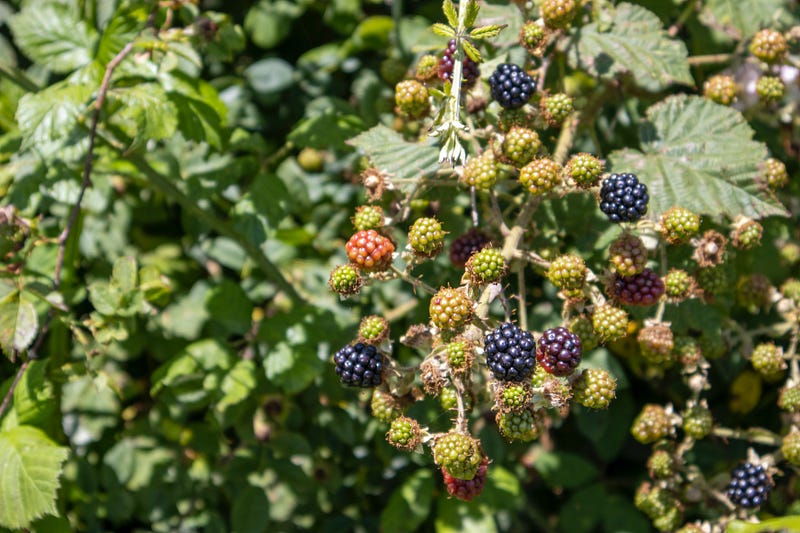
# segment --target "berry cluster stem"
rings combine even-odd
[[[792,328],[792,333],[789,347],[785,356],[789,360],[790,368],[790,374],[792,381],[797,383],[800,379],[800,365],[798,353],[798,343],[800,343],[800,322],[796,322]]]
[[[712,431],[713,435],[721,438],[743,440],[754,443],[763,444],[778,447],[782,444],[782,437],[774,433],[762,428],[734,429],[723,427],[714,427]]]
[[[402,271],[393,265],[389,268],[396,276],[405,281],[413,285],[416,289],[420,289],[431,294],[436,294],[437,290],[432,287],[421,280],[410,275],[409,275],[407,271]]]

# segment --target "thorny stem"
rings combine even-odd
[[[457,378],[453,376],[452,381],[456,395],[457,407],[457,417],[455,423],[455,428],[457,432],[464,434],[468,434],[468,429],[465,404],[463,397],[464,391],[464,384],[461,378]]]
[[[667,256],[666,247],[663,240],[659,240],[660,263],[662,280],[666,276]],[[662,321],[666,306],[666,298],[662,296],[659,302],[659,304],[654,318],[657,323]]]

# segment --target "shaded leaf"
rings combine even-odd
[[[736,216],[740,213],[755,219],[771,215],[785,215],[785,211],[776,200],[768,196],[756,182],[757,167],[767,156],[766,147],[753,139],[754,132],[743,117],[737,111],[696,96],[679,95],[670,97],[648,109],[646,122],[640,128],[641,151],[626,149],[610,153],[611,166],[615,172],[633,172],[648,186],[650,198],[649,218],[656,219],[670,207],[681,206],[700,214]]]
[[[235,499],[231,512],[232,533],[257,533],[266,531],[269,525],[270,507],[270,503],[265,492],[262,488],[251,486],[247,486]]]
[[[610,80],[621,74],[630,73],[635,84],[651,91],[657,91],[676,83],[693,84],[687,61],[687,51],[683,42],[669,38],[657,16],[645,8],[623,2],[605,14],[606,18],[572,30],[572,38],[567,52],[570,65]]]
[[[381,514],[381,531],[388,533],[399,533],[415,531],[428,515],[430,511],[434,486],[432,473],[426,469],[419,469],[406,479],[404,483],[393,492]]]
[[[586,459],[570,452],[543,452],[536,456],[535,467],[547,484],[552,487],[569,488],[578,487],[595,478],[598,474],[597,467]]]

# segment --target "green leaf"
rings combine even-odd
[[[108,93],[109,104],[115,101],[123,106],[111,119],[122,126],[134,140],[135,145],[151,139],[165,139],[171,137],[176,131],[178,122],[176,106],[169,100],[166,93],[160,84],[152,83],[141,83],[128,87],[122,87],[112,88]]]
[[[249,82],[255,92],[261,95],[268,95],[280,92],[288,88],[294,84],[294,70],[291,64],[280,58],[268,58],[256,62],[247,67],[244,72],[244,76]]]
[[[244,25],[245,29],[254,43],[261,48],[272,48],[283,40],[290,34],[292,27],[292,21],[303,13],[304,7],[293,2],[266,0],[261,0],[258,4],[250,9],[245,18]]]
[[[572,533],[589,533],[595,530],[596,524],[601,520],[605,504],[606,488],[600,484],[594,484],[576,491],[561,508],[559,515],[559,527],[561,531]]]
[[[467,10],[465,18],[465,27],[468,28],[472,27],[476,20],[480,10],[480,7],[476,0],[469,0],[467,6]]]
[[[205,141],[215,148],[222,149],[226,138],[226,134],[223,127],[224,123],[224,118],[218,114],[217,110],[209,104],[207,99],[194,98],[177,92],[170,92],[168,98],[177,110],[178,128],[186,139],[200,142]],[[204,88],[208,84],[202,84]]]
[[[122,6],[114,15],[104,28],[97,47],[96,60],[100,65],[107,65],[125,46],[129,42],[133,41],[148,18],[148,10],[143,8],[132,8],[128,6]]]
[[[269,514],[270,502],[264,489],[248,485],[245,489],[238,494],[234,501],[231,511],[231,515],[232,533],[258,533],[266,531],[269,525],[269,521],[265,519]]]
[[[31,59],[44,65],[55,72],[62,73],[69,72],[87,64],[92,60],[95,44],[97,40],[97,33],[83,21],[79,19],[75,8],[52,2],[44,4],[30,4],[10,20],[9,24],[14,35],[16,44]]]
[[[721,29],[735,39],[747,39],[753,35],[762,28],[772,26],[777,12],[783,8],[784,4],[783,0],[708,0],[702,3],[702,10],[700,14],[700,20],[705,24],[716,29]]]
[[[206,294],[205,306],[213,324],[217,325],[223,335],[234,334],[238,335],[243,334],[250,329],[252,322],[252,313],[253,305],[240,285],[230,280],[226,279]]]
[[[352,139],[348,143],[362,150],[372,161],[377,168],[395,178],[404,179],[412,179],[435,172],[439,168],[438,161],[438,149],[430,140],[423,143],[413,143],[404,141],[401,135],[382,125],[378,125]]]
[[[773,518],[754,523],[737,520],[728,524],[726,533],[758,533],[766,531],[800,531],[800,515],[788,516]]]
[[[455,6],[451,0],[444,0],[442,7],[443,12],[450,26],[454,28],[458,27],[458,15]]]
[[[8,357],[27,349],[35,338],[38,331],[38,317],[33,304],[26,300],[22,300],[20,291],[9,282],[3,281],[0,285],[0,328],[0,347]]]
[[[570,65],[609,80],[621,74],[629,73],[634,83],[649,91],[659,91],[675,83],[693,84],[687,61],[687,51],[683,42],[669,38],[657,16],[645,8],[623,2],[613,9],[609,8],[608,19],[600,20],[572,30],[572,38],[567,52]]]
[[[670,97],[648,109],[647,120],[640,128],[641,151],[627,149],[610,153],[611,166],[615,172],[633,172],[648,186],[650,199],[649,218],[658,219],[670,206],[681,206],[699,214],[716,215],[723,214],[733,218],[740,213],[755,219],[771,215],[785,215],[785,211],[776,200],[768,196],[756,182],[757,168],[767,156],[766,147],[753,139],[754,133],[744,118],[737,111],[696,96],[679,95]]]
[[[136,259],[130,256],[126,256],[117,259],[114,263],[112,270],[112,274],[111,283],[120,289],[124,294],[136,290],[138,283],[138,269]]]
[[[465,52],[467,56],[475,62],[479,63],[483,61],[483,58],[478,50],[470,41],[466,40],[462,40],[461,43]]]
[[[19,426],[10,430],[0,433],[0,475],[0,525],[14,529],[28,527],[33,520],[45,514],[56,514],[55,498],[58,487],[62,463],[67,459],[68,449],[55,444],[41,430],[28,426]]]
[[[234,421],[225,416],[227,411],[245,401],[256,386],[256,368],[255,363],[251,360],[239,360],[230,371],[224,377],[220,386],[221,397],[215,406],[215,411],[219,414],[224,426],[231,425]]]
[[[451,38],[455,37],[456,33],[454,29],[448,25],[440,23],[434,23],[431,28],[434,33],[443,37],[447,38]]]
[[[430,471],[426,469],[419,469],[406,479],[404,483],[393,492],[381,514],[381,530],[385,533],[399,533],[416,531],[418,527],[427,517],[430,511],[434,486],[433,477]]]
[[[18,424],[35,426],[41,428],[49,428],[52,421],[51,417],[57,413],[58,404],[55,400],[53,385],[47,378],[47,370],[48,364],[46,360],[32,360],[14,391],[13,408],[16,414]]]
[[[599,474],[596,466],[582,457],[569,452],[542,452],[536,457],[535,468],[549,486],[559,488],[573,488],[581,486],[595,478]]]
[[[453,498],[442,496],[437,503],[437,511],[435,521],[435,529],[437,533],[494,533],[498,531],[494,516],[498,510],[487,505],[475,504],[478,502],[466,502]]]
[[[507,27],[507,25],[488,25],[473,29],[470,33],[470,37],[478,40],[483,39],[487,39],[495,37],[500,34],[503,29]]]
[[[364,130],[363,121],[355,114],[346,114],[334,108],[304,119],[298,122],[295,127],[289,134],[287,139],[300,147],[310,147],[320,149],[331,148],[344,149],[346,141]]]

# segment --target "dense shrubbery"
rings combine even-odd
[[[559,531],[747,531],[800,528],[800,233],[800,120],[800,10],[796,1],[492,1],[264,0],[230,6],[218,1],[10,0],[0,2],[0,250],[4,257],[0,281],[0,529],[42,531],[526,530]]]

